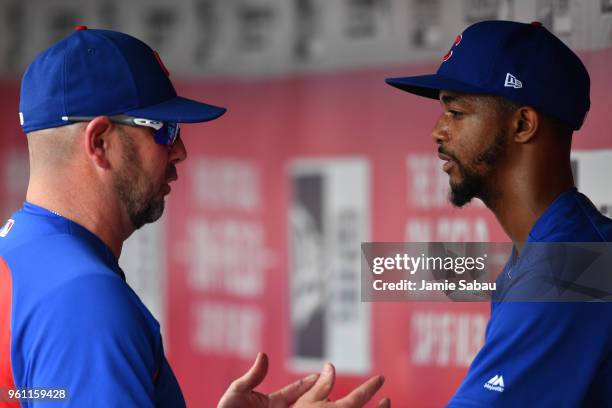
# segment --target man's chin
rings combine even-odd
[[[130,216],[134,229],[138,229],[146,224],[155,222],[160,219],[163,214],[165,207],[165,203],[164,196],[158,196],[149,202],[148,206],[141,211],[135,214],[131,214]]]
[[[470,203],[474,197],[467,197],[461,196],[454,194],[451,192],[449,199],[450,203],[455,207],[457,208],[461,208]]]
[[[150,213],[150,221],[147,223],[151,223],[156,221],[160,219],[163,214],[165,207],[165,197],[162,195],[153,200],[152,204],[149,208]]]
[[[458,208],[460,208],[470,203],[473,199],[477,197],[477,192],[474,186],[469,186],[464,183],[460,184],[456,184],[450,183],[450,187],[449,200],[452,205]]]

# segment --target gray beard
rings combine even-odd
[[[140,229],[144,224],[155,222],[162,216],[165,206],[165,201],[163,195],[157,195],[151,198],[146,190],[146,186],[140,185],[138,176],[142,173],[142,166],[133,143],[129,137],[129,135],[125,135],[124,150],[124,168],[117,172],[114,179],[114,187],[134,229]]]

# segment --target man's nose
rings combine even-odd
[[[435,144],[441,144],[444,142],[448,141],[449,137],[449,132],[448,127],[445,123],[443,114],[438,119],[432,131],[432,138]]]
[[[184,161],[187,157],[186,147],[183,142],[181,137],[179,136],[175,142],[171,147],[170,152],[170,162],[174,163],[178,163]]]

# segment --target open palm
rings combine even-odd
[[[381,376],[374,376],[359,386],[346,396],[336,401],[329,401],[328,397],[333,387],[335,379],[335,370],[332,364],[326,363],[320,375],[312,374],[275,392],[268,394],[261,393],[254,390],[265,378],[268,368],[268,357],[263,353],[259,353],[254,364],[247,373],[233,382],[223,396],[219,402],[218,408],[286,408],[292,406],[296,408],[358,408],[367,403],[383,384],[385,379]],[[378,403],[378,408],[390,408],[390,400],[383,399]]]

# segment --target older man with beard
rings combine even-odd
[[[581,127],[590,106],[589,94],[590,80],[586,68],[573,52],[539,23],[525,24],[506,21],[487,21],[474,24],[459,35],[436,73],[431,75],[387,79],[389,84],[414,94],[440,100],[443,111],[432,132],[451,187],[450,201],[459,208],[479,197],[493,213],[514,244],[513,254],[498,278],[484,345],[473,361],[466,377],[450,403],[450,407],[590,407],[609,406],[612,402],[612,306],[610,294],[601,288],[581,287],[574,282],[565,282],[561,273],[565,269],[574,274],[582,273],[556,258],[564,247],[550,242],[609,243],[612,239],[612,221],[601,214],[586,196],[576,191],[570,164],[572,133]],[[601,269],[600,282],[610,282],[610,264]],[[609,300],[605,302],[567,302],[571,300]],[[578,289],[593,296],[574,297]],[[573,285],[569,292],[560,283]]]
[[[170,184],[177,179],[177,165],[186,159],[186,149],[180,137],[179,122],[204,122],[221,116],[225,109],[177,96],[159,56],[144,43],[125,34],[106,30],[89,30],[81,25],[74,33],[37,56],[23,76],[19,118],[27,135],[30,157],[30,176],[25,205],[0,229],[0,405],[35,407],[59,401],[69,407],[180,407],[185,405],[181,390],[164,354],[159,324],[127,284],[118,262],[123,242],[137,229],[162,217],[165,196],[171,192]],[[335,377],[333,366],[326,364],[321,375],[311,375],[270,395],[253,391],[267,373],[267,356],[259,354],[253,367],[231,385],[218,406],[225,408],[236,407],[362,407],[381,386],[384,378],[376,375],[335,404],[327,401]],[[389,406],[388,400],[382,400],[379,406]]]

